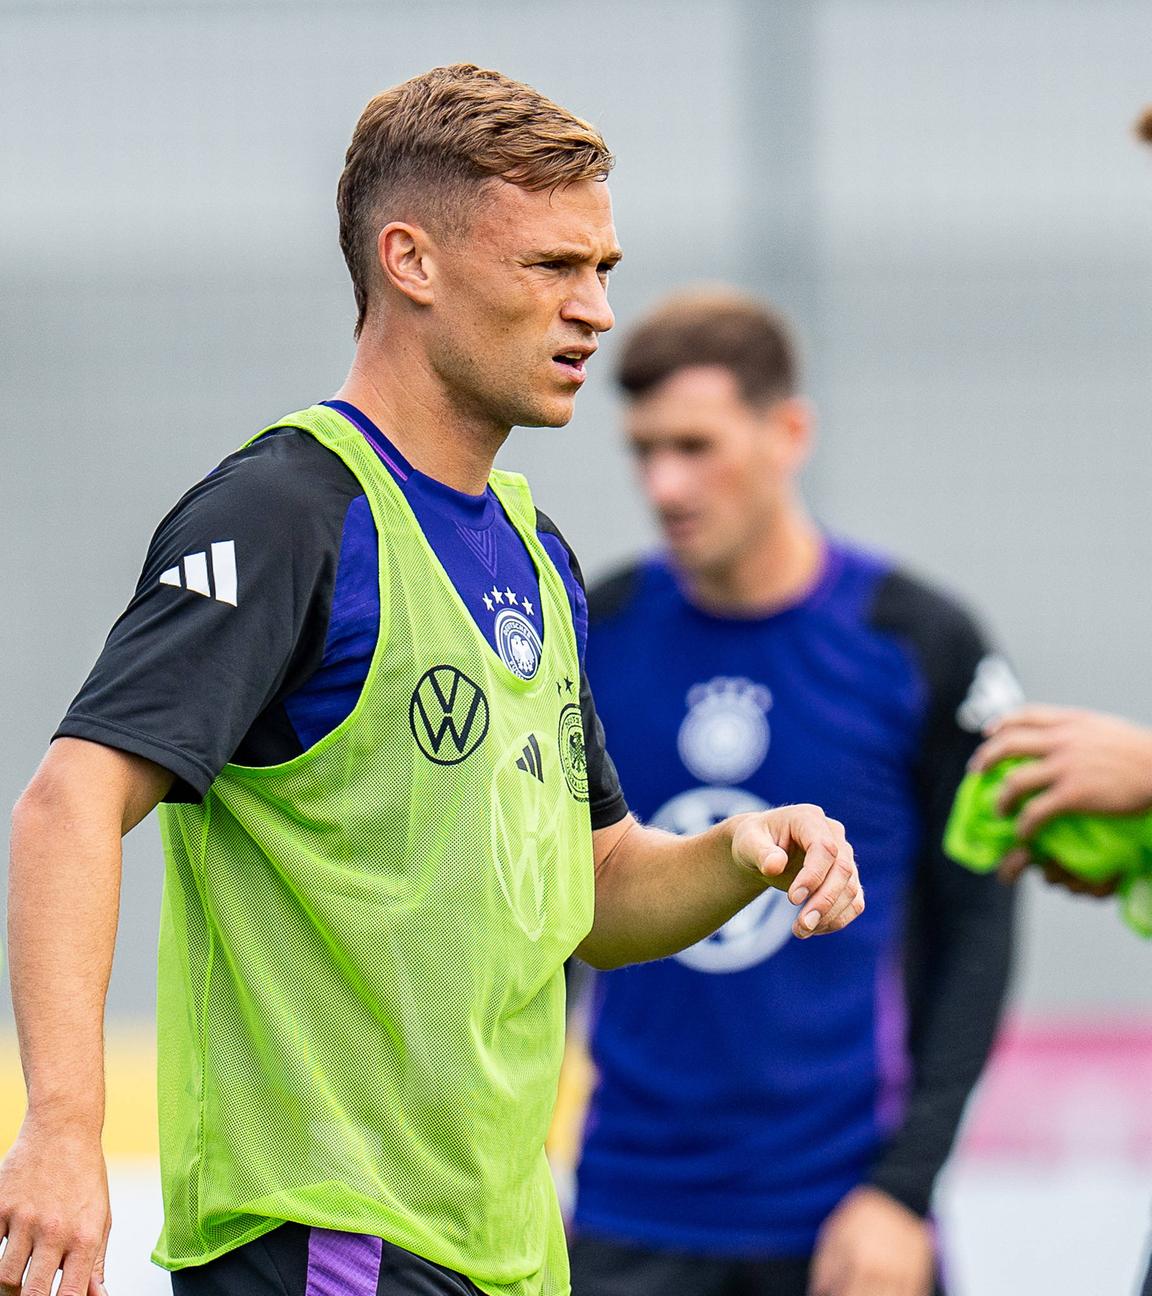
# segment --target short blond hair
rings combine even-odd
[[[341,247],[353,281],[358,315],[355,335],[361,332],[368,310],[368,287],[376,260],[376,234],[387,220],[407,217],[427,220],[441,232],[460,231],[474,208],[482,183],[496,176],[529,190],[540,191],[580,180],[605,180],[615,161],[597,128],[564,109],[533,88],[497,72],[462,63],[431,70],[379,94],[368,103],[355,128],[337,193]]]

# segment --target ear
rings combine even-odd
[[[779,432],[781,457],[790,469],[799,470],[809,457],[815,437],[815,414],[813,408],[805,398],[796,396],[787,398],[777,403],[772,410],[772,418]]]
[[[401,222],[391,222],[379,232],[377,246],[379,263],[386,283],[417,305],[431,305],[434,297],[435,263],[435,248],[429,235],[421,227]]]

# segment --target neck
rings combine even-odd
[[[719,613],[745,616],[770,614],[799,601],[816,584],[824,559],[825,547],[821,534],[798,502],[792,502],[777,512],[772,521],[758,536],[755,544],[746,548],[732,561],[712,568],[682,573],[681,578],[691,599],[704,609]]]
[[[461,409],[422,351],[399,329],[391,337],[361,337],[350,372],[335,396],[354,405],[375,422],[416,470],[457,490],[472,494],[484,492],[493,462],[510,429],[496,426],[478,413]]]

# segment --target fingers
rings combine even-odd
[[[1009,816],[1024,798],[1052,785],[1058,774],[1051,760],[1037,759],[1013,768],[1004,776],[997,799],[997,809],[1001,815]]]
[[[1050,728],[1038,728],[1011,724],[1000,729],[983,743],[974,754],[969,763],[970,769],[980,772],[988,770],[1003,760],[1015,757],[1044,757],[1051,753],[1056,737]]]
[[[1024,874],[1033,861],[1030,851],[1025,847],[1020,847],[1009,852],[1001,861],[997,870],[997,876],[1000,882],[1006,885],[1012,885]]]
[[[62,1279],[57,1296],[88,1296],[93,1289],[92,1284],[94,1268],[101,1243],[101,1238],[80,1238],[64,1258]]]
[[[783,848],[803,851],[803,861],[788,890],[791,903],[800,905],[821,887],[835,863],[841,850],[848,847],[843,824],[836,820],[828,818],[820,808],[812,805],[796,805],[769,812],[767,817],[783,816],[776,833],[776,839]]]
[[[845,843],[832,867],[793,925],[793,933],[801,939],[840,930],[863,912],[865,905],[864,895],[851,847]]]
[[[1028,704],[1012,710],[990,722],[985,728],[984,733],[989,736],[996,734],[1007,728],[1023,727],[1048,728],[1067,720],[1078,713],[1076,709],[1048,704]]]
[[[17,1219],[9,1220],[6,1230],[7,1240],[3,1255],[0,1259],[0,1296],[19,1296],[23,1275],[32,1251],[32,1232]]]
[[[1029,840],[1043,824],[1070,808],[1066,795],[1060,787],[1051,787],[1035,796],[1024,805],[1016,819],[1016,836],[1023,841]]]
[[[22,1296],[49,1296],[52,1290],[54,1281],[61,1264],[62,1257],[60,1244],[38,1239],[34,1247],[23,1288]],[[62,1283],[60,1290],[61,1296],[82,1296],[86,1288],[81,1288],[78,1294],[75,1289],[65,1288]]]

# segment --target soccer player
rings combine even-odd
[[[167,864],[159,979],[160,1112],[165,1223],[156,1253],[179,1296],[357,1296],[374,1292],[562,1296],[568,1288],[565,1240],[543,1150],[563,1041],[564,964],[574,950],[599,967],[664,956],[701,938],[770,887],[787,888],[801,937],[843,928],[864,906],[844,829],[812,805],[735,816],[688,843],[639,826],[627,812],[581,666],[587,616],[576,559],[518,477],[491,466],[512,425],[565,425],[600,334],[612,325],[606,281],[619,256],[605,177],[613,160],[597,131],[527,86],[465,64],[419,75],[371,101],[356,128],[338,190],[341,238],[358,304],[355,362],[338,397],[279,420],[194,486],[158,526],[133,597],[15,812],[10,907],[11,974],[30,1106],[17,1142],[0,1168],[0,1294],[44,1295],[62,1268],[61,1296],[101,1293],[109,1211],[100,1129],[103,1104],[101,1022],[115,927],[122,836],[159,803]],[[819,1015],[828,987],[804,991]]]
[[[811,439],[811,413],[800,395],[791,330],[775,312],[734,291],[701,289],[668,300],[640,322],[624,343],[618,375],[627,399],[627,433],[643,489],[663,532],[665,551],[623,570],[592,592],[588,670],[631,804],[644,820],[677,832],[696,833],[727,816],[803,797],[833,807],[868,867],[869,912],[845,937],[820,949],[794,940],[786,912],[766,893],[715,934],[672,958],[596,977],[590,1043],[598,1075],[577,1177],[573,1296],[928,1296],[937,1280],[934,1235],[928,1215],[933,1185],[991,1045],[1010,969],[1011,893],[954,865],[941,852],[942,827],[983,723],[1018,695],[1014,679],[962,607],[883,558],[823,534],[804,510],[796,481]],[[817,1014],[795,985],[826,988]]]

